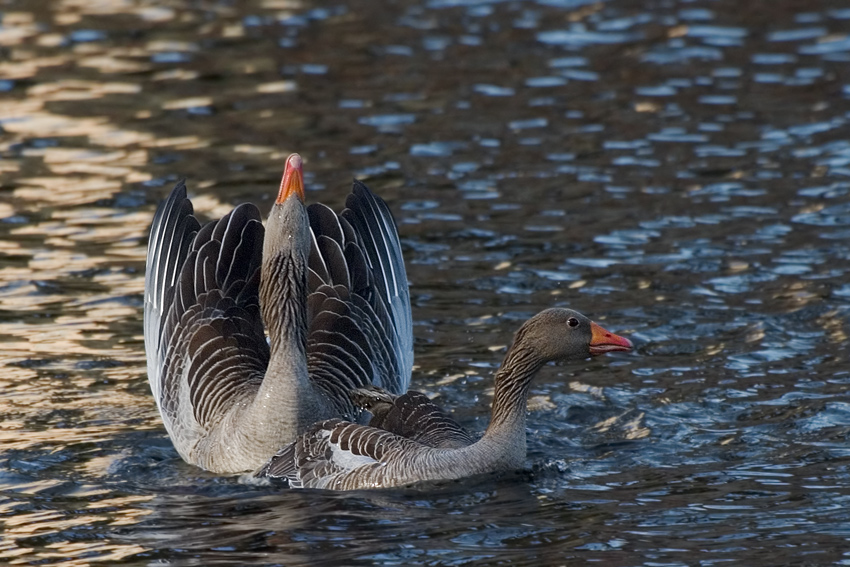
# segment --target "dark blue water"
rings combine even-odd
[[[0,10],[0,564],[237,565],[722,565],[850,565],[850,245],[850,9],[842,2],[443,1],[378,3],[257,0],[237,3],[10,0]],[[181,462],[167,437],[146,384],[141,318],[146,238],[154,208],[178,178],[186,177],[199,214],[214,219],[246,199],[269,208],[288,152],[304,155],[308,199],[340,207],[355,175],[387,200],[399,223],[411,284],[416,340],[415,387],[434,396],[471,430],[484,430],[492,394],[491,375],[518,324],[546,306],[570,305],[636,342],[635,352],[545,369],[533,387],[527,467],[520,472],[405,490],[346,494],[282,491],[204,473]]]

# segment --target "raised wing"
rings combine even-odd
[[[174,286],[200,226],[193,214],[193,207],[186,195],[186,188],[183,180],[176,184],[168,198],[159,205],[152,223],[147,252],[147,266],[145,278],[144,309],[144,334],[146,349],[148,376],[152,392],[159,406],[161,364],[164,356],[160,348],[162,322],[170,305]]]
[[[258,295],[263,235],[259,212],[254,205],[241,205],[220,220],[199,228],[181,181],[161,205],[155,216],[149,241],[145,296],[145,336],[150,384],[167,429],[176,447],[184,458],[229,409],[239,402],[251,399],[263,377],[270,356],[260,314]]]
[[[362,250],[372,270],[375,282],[374,288],[385,305],[390,324],[387,335],[391,342],[399,370],[398,381],[394,382],[390,379],[374,384],[393,393],[404,393],[409,386],[413,363],[413,346],[412,317],[407,277],[395,222],[391,213],[385,202],[374,194],[361,182],[355,180],[351,196],[347,198],[346,207],[341,216],[350,223],[360,238]]]
[[[308,290],[308,311],[310,322],[307,353],[310,375],[317,387],[322,388],[337,405],[341,415],[354,419],[358,412],[348,395],[352,389],[373,384],[395,393],[404,392],[409,385],[412,366],[412,329],[409,297],[401,250],[394,222],[386,204],[359,182],[355,182],[353,193],[348,197],[346,209],[340,216],[324,205],[316,204],[307,207],[314,239],[309,261]]]

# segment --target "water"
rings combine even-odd
[[[610,565],[850,565],[850,349],[847,338],[850,303],[850,70],[850,12],[842,2],[716,2],[448,1],[376,3],[258,0],[241,3],[8,0],[0,24],[0,364],[0,562],[11,564],[338,565],[556,565],[583,562]],[[483,430],[492,393],[491,374],[519,322],[549,305],[570,305],[636,341],[636,352],[546,369],[534,386],[526,471],[402,491],[347,494],[279,491],[210,475],[182,463],[165,435],[146,383],[141,318],[146,233],[156,204],[179,178],[186,177],[199,214],[213,219],[243,200],[270,207],[286,154],[304,155],[308,197],[340,208],[353,175],[363,179],[389,202],[399,222],[411,283],[416,339],[415,387],[433,394],[472,430]]]

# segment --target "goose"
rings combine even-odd
[[[155,212],[148,245],[144,300],[144,335],[150,387],[166,429],[178,453],[187,462],[217,474],[234,474],[255,470],[317,420],[336,418],[357,421],[360,411],[351,400],[350,391],[372,385],[398,395],[408,390],[413,362],[411,311],[407,280],[395,222],[387,204],[357,180],[340,215],[322,204],[305,205],[302,159],[297,153],[288,156],[277,197],[264,228],[257,207],[245,202],[219,220],[200,226],[182,180]]]
[[[632,344],[628,339],[609,332],[580,313],[566,308],[550,308],[539,313],[524,323],[516,333],[514,340],[494,378],[495,388],[490,423],[480,440],[465,445],[455,430],[448,434],[451,446],[440,446],[445,440],[438,437],[441,418],[421,426],[427,431],[418,439],[407,430],[394,424],[396,432],[338,419],[320,421],[279,452],[254,474],[254,478],[276,478],[285,480],[290,487],[347,490],[398,487],[425,481],[455,480],[475,475],[520,468],[526,458],[526,408],[531,381],[547,362],[576,360],[608,352],[631,350]],[[413,415],[416,405],[405,410],[390,396],[384,400],[373,402],[389,415],[392,410]]]

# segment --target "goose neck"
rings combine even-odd
[[[280,358],[282,349],[288,355],[296,355],[305,356],[307,328],[307,310],[306,306],[307,286],[307,278],[305,262],[294,255],[276,254],[263,263],[260,290],[260,299],[263,319],[267,329],[270,343],[272,359]]]
[[[502,364],[495,377],[495,390],[490,424],[485,435],[508,434],[512,436],[521,435],[524,440],[527,402],[531,381],[545,363],[532,347],[516,342],[509,350]]]
[[[327,417],[326,401],[317,393],[309,376],[306,353],[308,329],[307,300],[307,257],[296,248],[278,248],[272,251],[264,251],[260,288],[260,300],[262,315],[270,342],[270,360],[265,375],[252,405],[251,414],[257,435],[280,436],[282,432],[292,436],[317,419]]]

